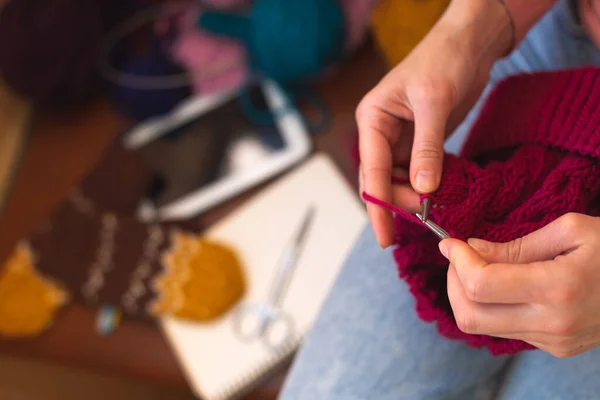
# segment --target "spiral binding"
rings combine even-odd
[[[302,342],[302,337],[298,336],[290,341],[289,344],[278,351],[270,351],[274,355],[267,360],[262,361],[255,369],[232,382],[224,389],[220,390],[215,394],[207,397],[211,400],[236,400],[242,397],[258,387],[281,367],[291,360],[294,354]],[[274,359],[278,360],[274,363],[271,361]]]

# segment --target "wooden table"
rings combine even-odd
[[[92,168],[109,144],[122,132],[131,126],[131,122],[116,114],[106,101],[100,100],[83,109],[65,116],[42,111],[35,119],[22,161],[4,208],[0,228],[0,259],[4,259],[17,241],[40,222],[64,197],[70,188]],[[94,330],[95,311],[79,306],[68,306],[59,316],[50,330],[39,337],[31,340],[0,341],[0,351],[13,355],[43,358],[106,373],[121,374],[171,385],[188,386],[171,350],[158,328],[125,320],[112,336],[100,337]],[[352,183],[356,184],[355,174],[351,153],[356,127],[353,113],[361,97],[378,82],[385,72],[384,62],[371,42],[359,50],[353,59],[339,71],[319,85],[320,92],[333,113],[333,122],[329,131],[315,139],[315,149],[328,153]],[[241,196],[202,216],[202,224],[209,224],[217,220],[244,201],[247,196]],[[282,379],[281,375],[246,398],[249,399],[274,399]]]

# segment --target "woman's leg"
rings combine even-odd
[[[533,400],[539,399],[550,400],[574,399],[579,400],[595,400],[600,398],[600,347],[569,359],[558,359],[544,352],[536,351],[518,356],[508,370],[497,400],[518,400],[522,399]]]
[[[416,316],[413,298],[404,282],[398,279],[395,262],[390,251],[381,250],[369,226],[364,231],[344,266],[315,326],[298,355],[280,400],[397,400],[454,398],[458,399],[485,398],[490,396],[473,397],[475,392],[491,393],[490,378],[503,367],[508,358],[495,358],[488,353],[467,347],[461,342],[448,340],[439,336],[434,325],[425,323]]]

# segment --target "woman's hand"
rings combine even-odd
[[[448,273],[448,294],[458,326],[463,332],[523,340],[557,357],[570,357],[599,346],[600,340],[600,218],[571,213],[564,216],[536,232],[508,243],[498,244],[471,239],[468,244],[455,239],[446,239],[440,243],[440,250],[451,261]]]
[[[361,166],[360,177],[361,189],[382,200],[410,209],[418,205],[418,194],[407,186],[392,193],[391,177],[394,167],[410,167],[410,180],[413,188],[422,194],[436,191],[441,178],[444,140],[447,132],[454,128],[476,101],[486,84],[491,67],[497,58],[505,54],[512,40],[510,21],[505,9],[498,1],[464,0],[453,0],[446,12],[430,32],[408,57],[388,74],[379,84],[366,95],[357,109],[356,116],[359,128]],[[393,240],[391,214],[380,207],[368,205],[369,216],[379,243],[383,247],[390,245]]]

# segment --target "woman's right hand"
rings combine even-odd
[[[476,101],[486,84],[490,70],[495,60],[506,53],[512,42],[510,19],[502,4],[494,0],[454,0],[438,22],[407,58],[386,75],[377,86],[366,95],[357,109],[356,116],[359,129],[359,146],[361,162],[360,181],[361,190],[382,200],[415,212],[419,205],[419,193],[429,193],[438,189],[442,173],[443,145],[447,132],[451,132],[463,118]],[[389,212],[372,204],[368,204],[368,214],[379,244],[384,248],[393,242],[392,218]],[[392,190],[391,175],[409,177],[412,187],[398,186]]]

